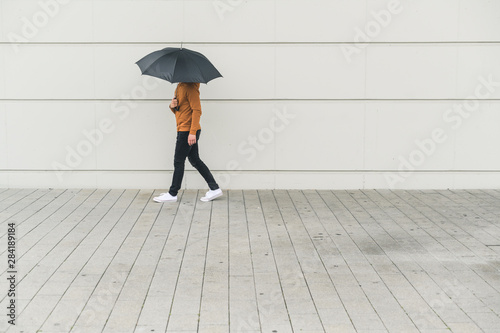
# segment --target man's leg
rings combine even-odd
[[[191,148],[188,143],[187,139],[190,132],[180,131],[177,133],[177,137],[174,158],[174,172],[172,178],[172,182],[171,186],[169,190],[170,195],[176,196],[181,187],[182,182],[184,173],[185,159],[189,155]]]
[[[197,139],[195,144],[191,146],[191,149],[188,155],[189,162],[195,167],[205,180],[211,190],[215,190],[219,188],[219,187],[209,169],[199,157],[198,142],[201,132],[199,129],[196,134]]]

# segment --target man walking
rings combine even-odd
[[[190,83],[180,82],[176,88],[175,95],[170,104],[171,111],[175,114],[177,126],[177,135],[174,159],[174,170],[171,187],[167,193],[163,193],[159,196],[153,199],[157,202],[177,202],[177,194],[181,186],[184,173],[185,161],[187,157],[192,166],[200,173],[207,183],[210,189],[200,201],[210,201],[223,195],[222,191],[219,187],[209,169],[199,157],[198,141],[201,133],[200,118],[202,113],[201,110],[200,93],[199,91],[200,83]]]

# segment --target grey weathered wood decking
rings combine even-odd
[[[193,332],[500,332],[500,190],[413,191],[391,190],[306,191],[232,190],[210,204],[198,201],[205,191],[187,190],[180,192],[178,203],[157,204],[151,200],[161,190],[0,189],[0,199],[1,307],[7,314],[7,222],[15,222],[17,227],[17,327],[8,326],[5,314],[0,326],[0,332],[72,332],[76,333]]]

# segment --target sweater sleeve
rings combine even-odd
[[[190,85],[187,91],[187,98],[189,102],[190,106],[192,110],[192,117],[191,124],[190,133],[195,135],[197,131],[200,127],[200,120],[202,112],[201,110],[200,93],[198,88]]]
[[[175,98],[177,96],[178,86],[175,90],[174,94]],[[171,109],[170,104],[169,102],[169,106],[170,110],[174,113],[174,116],[176,111],[172,108]]]

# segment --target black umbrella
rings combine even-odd
[[[171,48],[169,47],[149,54],[140,60],[136,62],[141,70],[142,74],[151,76],[166,80],[172,83],[183,82],[192,82],[207,83],[214,79],[222,76],[207,58],[203,54],[184,48]]]

